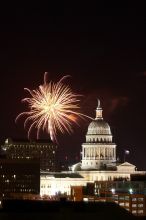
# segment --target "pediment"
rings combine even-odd
[[[116,167],[134,167],[136,166],[128,162],[125,162],[121,164]]]

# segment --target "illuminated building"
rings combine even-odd
[[[128,211],[137,216],[145,216],[146,214],[146,196],[145,194],[139,192],[146,186],[146,182],[134,182],[132,183],[128,181],[124,184],[120,181],[114,182],[107,181],[103,181],[101,182],[97,182],[94,184],[90,184],[85,187],[81,186],[76,187],[72,186],[71,189],[71,197],[73,201],[77,201],[96,202],[103,201],[114,202],[124,208]],[[94,189],[95,190],[99,189],[98,193],[94,193]],[[128,187],[130,186],[131,188]]]
[[[112,135],[110,127],[108,123],[104,121],[102,114],[102,109],[100,103],[99,99],[98,102],[98,106],[96,110],[96,118],[89,124],[86,136],[86,142],[82,144],[82,161],[72,166],[72,171],[78,173],[85,178],[87,182],[102,181],[110,181],[116,179],[131,180],[131,174],[145,174],[146,172],[141,171],[137,171],[136,166],[127,162],[117,165],[116,160],[116,146],[112,141]]]
[[[135,194],[117,193],[113,195],[112,200],[113,201],[118,204],[122,207],[126,209],[128,211],[137,216],[145,216],[146,214],[146,196],[141,194]]]
[[[4,145],[2,145],[2,150],[5,151],[6,155],[6,158],[11,159],[36,159],[40,160],[40,169],[43,170],[55,171],[56,167],[56,154],[57,146],[52,143],[51,141],[46,140],[28,141],[22,141],[16,140],[16,141],[9,138],[6,140]]]
[[[60,173],[60,178],[59,178],[53,174],[49,173],[41,173],[40,187],[40,191],[41,195],[55,195],[60,192],[70,195],[71,193],[71,187],[76,186],[85,186],[89,183],[93,183],[97,181],[117,181],[115,180],[131,181],[131,177],[133,174],[137,175],[141,175],[146,174],[146,171],[137,171],[136,166],[127,162],[120,164],[116,164],[116,144],[112,140],[112,135],[110,127],[107,122],[104,121],[102,114],[102,109],[100,105],[100,101],[98,101],[98,106],[96,110],[96,118],[89,124],[86,136],[86,142],[82,144],[82,159],[80,163],[75,164],[71,167],[71,171],[68,171]],[[73,175],[78,175],[83,178],[77,178]],[[69,177],[70,174],[73,177]]]
[[[112,141],[112,134],[110,128],[110,126],[103,120],[102,113],[102,109],[100,105],[100,101],[98,99],[98,106],[96,110],[96,118],[89,124],[88,129],[86,136],[86,143],[82,143],[82,160],[81,169],[84,170],[95,170],[93,169],[99,170],[103,170],[107,168],[108,168],[108,166],[113,167],[115,166],[116,158],[116,146]]]
[[[86,182],[82,176],[78,174],[72,173],[60,173],[55,172],[55,173],[42,172],[41,174],[40,185],[40,194],[41,196],[46,195],[50,196],[59,195],[65,195],[69,196],[71,193],[71,186],[81,186],[86,185]]]
[[[1,159],[0,162],[0,198],[4,197],[6,198],[10,198],[14,194],[20,193],[23,194],[29,194],[27,193],[34,194],[39,194],[40,190],[40,167],[39,160],[29,159],[20,159],[22,160],[16,159],[15,160],[9,159]]]

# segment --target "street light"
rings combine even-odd
[[[133,193],[133,189],[131,187],[129,190],[130,195],[131,194]]]
[[[129,155],[130,153],[130,151],[128,150],[124,150],[124,162],[125,164],[126,155]]]

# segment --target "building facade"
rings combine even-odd
[[[59,173],[55,172],[55,173],[42,172],[41,174],[40,181],[40,195],[43,196],[52,196],[63,195],[70,196],[71,194],[71,186],[86,186],[86,181],[81,175],[72,173],[64,172],[66,173]]]
[[[88,183],[86,187],[81,186],[75,187],[77,186],[72,186],[71,189],[71,197],[72,201],[76,201],[95,202],[114,202],[134,215],[139,216],[145,216],[146,214],[146,195],[142,193],[139,193],[135,191],[134,194],[131,190],[131,193],[127,190],[131,188],[128,188],[123,184],[119,182],[107,182],[103,181],[105,182],[100,182],[93,184],[89,184]],[[129,186],[136,190],[136,188],[134,188],[134,185],[139,185],[140,189],[146,184],[141,182],[128,183],[127,181],[127,185],[132,184]],[[120,192],[118,192],[118,191],[120,187]],[[118,186],[120,183],[121,187]],[[96,190],[98,189],[98,193],[96,193],[97,191]],[[112,187],[114,186],[115,188]]]
[[[39,194],[40,192],[40,165],[39,160],[33,159],[21,159],[23,160],[15,159],[16,160],[8,159],[1,159],[0,162],[0,198],[7,198],[12,197],[13,194],[19,194],[17,193],[26,194]]]
[[[11,159],[36,159],[40,160],[40,169],[42,170],[55,171],[56,169],[56,155],[57,147],[53,142],[46,140],[48,141],[42,140],[34,141],[18,140],[13,140],[9,138],[8,138],[2,146],[2,150],[5,151],[6,157],[6,158]]]

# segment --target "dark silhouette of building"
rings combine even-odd
[[[33,218],[37,220],[44,219],[57,219],[61,220],[66,219],[74,220],[75,219],[85,220],[94,219],[99,219],[106,220],[104,219],[121,220],[125,220],[138,219],[129,212],[118,205],[114,203],[108,202],[109,203],[103,202],[95,202],[97,203],[89,202],[68,202],[64,200],[51,202],[45,201],[38,201],[16,200],[4,200],[3,203],[3,210],[0,214],[0,219],[6,219],[4,220],[11,219],[12,215],[15,220],[22,218],[23,219],[28,219],[28,220]]]
[[[21,159],[23,160],[15,159],[16,160],[8,159],[1,159],[0,162],[0,197],[10,198],[13,194],[19,194],[17,193],[25,194],[23,193],[32,194],[39,194],[40,190],[40,165],[39,160],[29,159]]]
[[[40,169],[42,170],[55,171],[56,169],[56,153],[57,147],[52,141],[48,140],[39,140],[35,141],[23,140],[13,140],[10,138],[9,137],[1,147],[4,152],[5,150],[6,158],[11,159],[39,159],[40,161]]]

